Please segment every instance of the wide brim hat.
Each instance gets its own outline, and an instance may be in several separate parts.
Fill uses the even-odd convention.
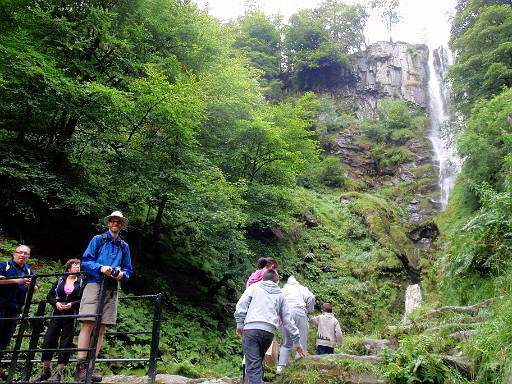
[[[107,225],[111,218],[115,217],[121,219],[123,222],[123,228],[127,226],[128,224],[128,219],[125,217],[123,215],[121,211],[113,211],[112,213],[104,218],[104,221]]]

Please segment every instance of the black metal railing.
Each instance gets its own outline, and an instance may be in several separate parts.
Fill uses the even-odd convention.
[[[106,332],[104,336],[139,335],[151,335],[149,357],[117,358],[96,358],[96,349],[98,341],[105,296],[106,292],[104,278],[100,285],[98,306],[95,314],[69,315],[45,315],[47,301],[33,302],[33,297],[38,279],[62,276],[73,274],[84,274],[84,272],[74,273],[45,274],[11,277],[0,277],[0,279],[30,278],[30,284],[28,288],[22,312],[20,316],[13,318],[0,318],[0,320],[15,320],[18,324],[18,330],[13,337],[14,345],[12,349],[3,351],[4,355],[11,355],[10,359],[4,359],[0,362],[9,364],[6,380],[0,383],[29,383],[30,377],[34,363],[40,361],[35,359],[35,354],[42,352],[72,352],[87,351],[87,367],[85,379],[85,384],[90,384],[92,380],[92,375],[96,362],[139,362],[148,363],[148,383],[154,384],[156,379],[158,350],[161,318],[162,294],[146,295],[135,295],[119,297],[119,301],[134,300],[153,300],[153,316],[151,329],[116,332]],[[89,348],[38,348],[39,340],[44,328],[44,322],[57,317],[61,319],[66,318],[78,319],[94,317],[94,325]],[[16,376],[16,368],[23,362],[23,368],[19,377]],[[35,314],[31,316],[30,312],[32,304],[38,304]],[[24,338],[30,337],[27,348],[22,348]],[[25,334],[29,322],[33,325],[30,334]],[[23,354],[24,358],[20,359]]]

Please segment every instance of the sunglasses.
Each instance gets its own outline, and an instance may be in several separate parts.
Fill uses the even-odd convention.
[[[109,220],[110,223],[115,223],[121,225],[123,224],[123,221],[121,220]]]

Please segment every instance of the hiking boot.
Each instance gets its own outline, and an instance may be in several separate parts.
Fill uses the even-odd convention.
[[[93,370],[91,380],[92,378],[92,382],[101,382],[103,377],[101,376],[103,375],[99,374],[96,370]]]
[[[49,366],[43,366],[42,370],[40,372],[31,382],[34,383],[39,383],[47,380],[51,375],[51,370]]]
[[[48,383],[61,383],[62,381],[63,373],[63,369],[61,368],[57,368],[54,372],[52,376],[48,379]]]
[[[77,382],[81,382],[85,381],[87,370],[87,362],[84,360],[80,360],[77,362],[77,366],[75,374],[75,381]],[[92,373],[91,380],[94,382],[101,382],[103,378],[101,374],[100,374],[95,370],[94,369]]]
[[[87,369],[87,364],[85,360],[79,360],[77,363],[75,372],[74,379],[77,382],[81,382],[85,381]]]

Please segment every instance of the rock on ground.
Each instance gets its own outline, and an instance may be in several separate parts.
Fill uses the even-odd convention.
[[[232,384],[239,383],[240,379],[238,378],[227,378],[227,377],[215,379],[210,378],[210,379],[205,378],[199,379],[192,379],[177,375],[165,374],[158,374],[156,377],[156,383],[159,384]],[[118,376],[108,376],[104,377],[102,382],[108,384],[148,384],[148,376],[142,376],[116,375]]]

